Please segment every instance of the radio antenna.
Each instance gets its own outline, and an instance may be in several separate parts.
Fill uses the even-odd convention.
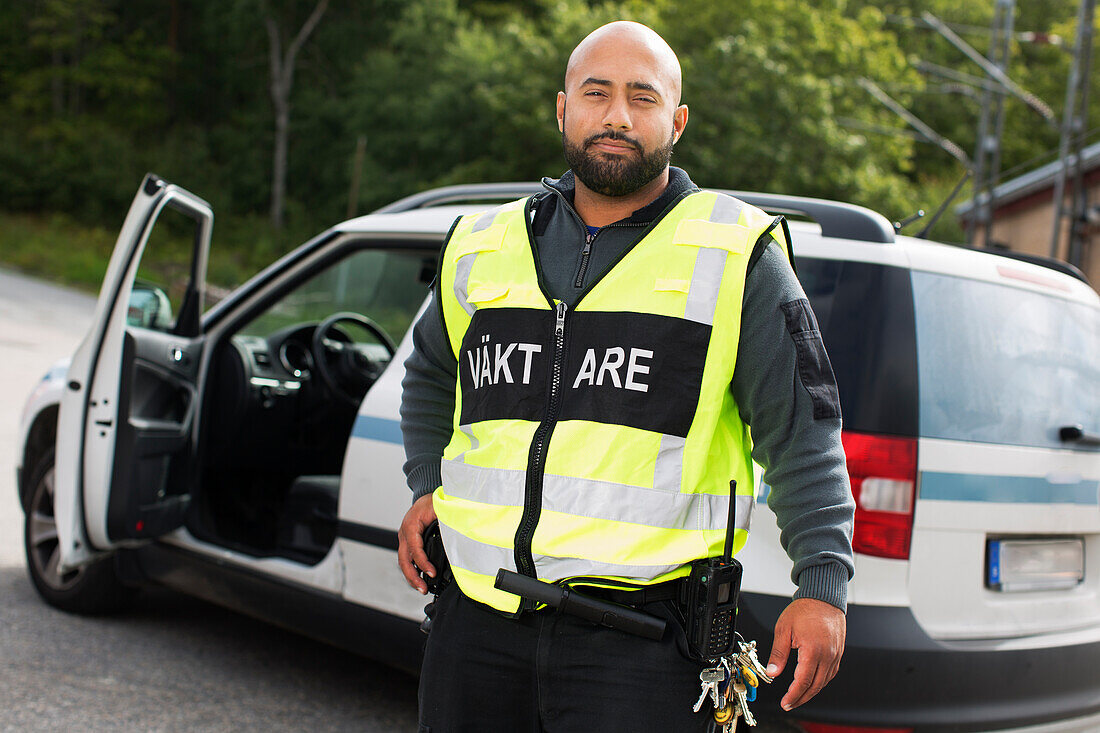
[[[723,559],[727,564],[731,562],[733,557],[733,544],[735,528],[736,510],[736,481],[731,479],[730,484],[729,505]]]

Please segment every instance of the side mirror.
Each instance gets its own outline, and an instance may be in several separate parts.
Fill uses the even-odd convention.
[[[171,304],[167,295],[164,290],[148,282],[138,281],[133,284],[130,296],[127,313],[127,325],[167,332],[172,328],[173,320]]]

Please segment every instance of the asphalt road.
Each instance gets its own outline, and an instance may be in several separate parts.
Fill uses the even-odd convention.
[[[81,617],[60,612],[40,601],[27,577],[22,546],[22,512],[17,503],[14,472],[19,420],[24,401],[52,363],[73,352],[91,322],[94,298],[0,269],[0,462],[0,731],[345,731],[380,733],[416,730],[416,680],[403,673],[210,604],[162,589],[144,590],[126,612],[107,617]],[[785,725],[762,722],[757,733],[789,732]]]

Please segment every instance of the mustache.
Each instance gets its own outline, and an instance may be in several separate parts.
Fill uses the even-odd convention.
[[[616,131],[604,131],[606,132],[597,133],[586,138],[584,144],[585,147],[602,140],[608,140],[626,143],[641,151],[642,147],[638,141],[628,136],[624,133]]]

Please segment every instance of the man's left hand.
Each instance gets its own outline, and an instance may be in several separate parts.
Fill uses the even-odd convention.
[[[844,648],[846,633],[846,617],[841,610],[826,602],[807,598],[793,600],[777,620],[772,647],[767,668],[768,675],[774,678],[782,672],[792,649],[799,650],[792,683],[780,703],[783,710],[790,710],[810,700],[837,674]]]

